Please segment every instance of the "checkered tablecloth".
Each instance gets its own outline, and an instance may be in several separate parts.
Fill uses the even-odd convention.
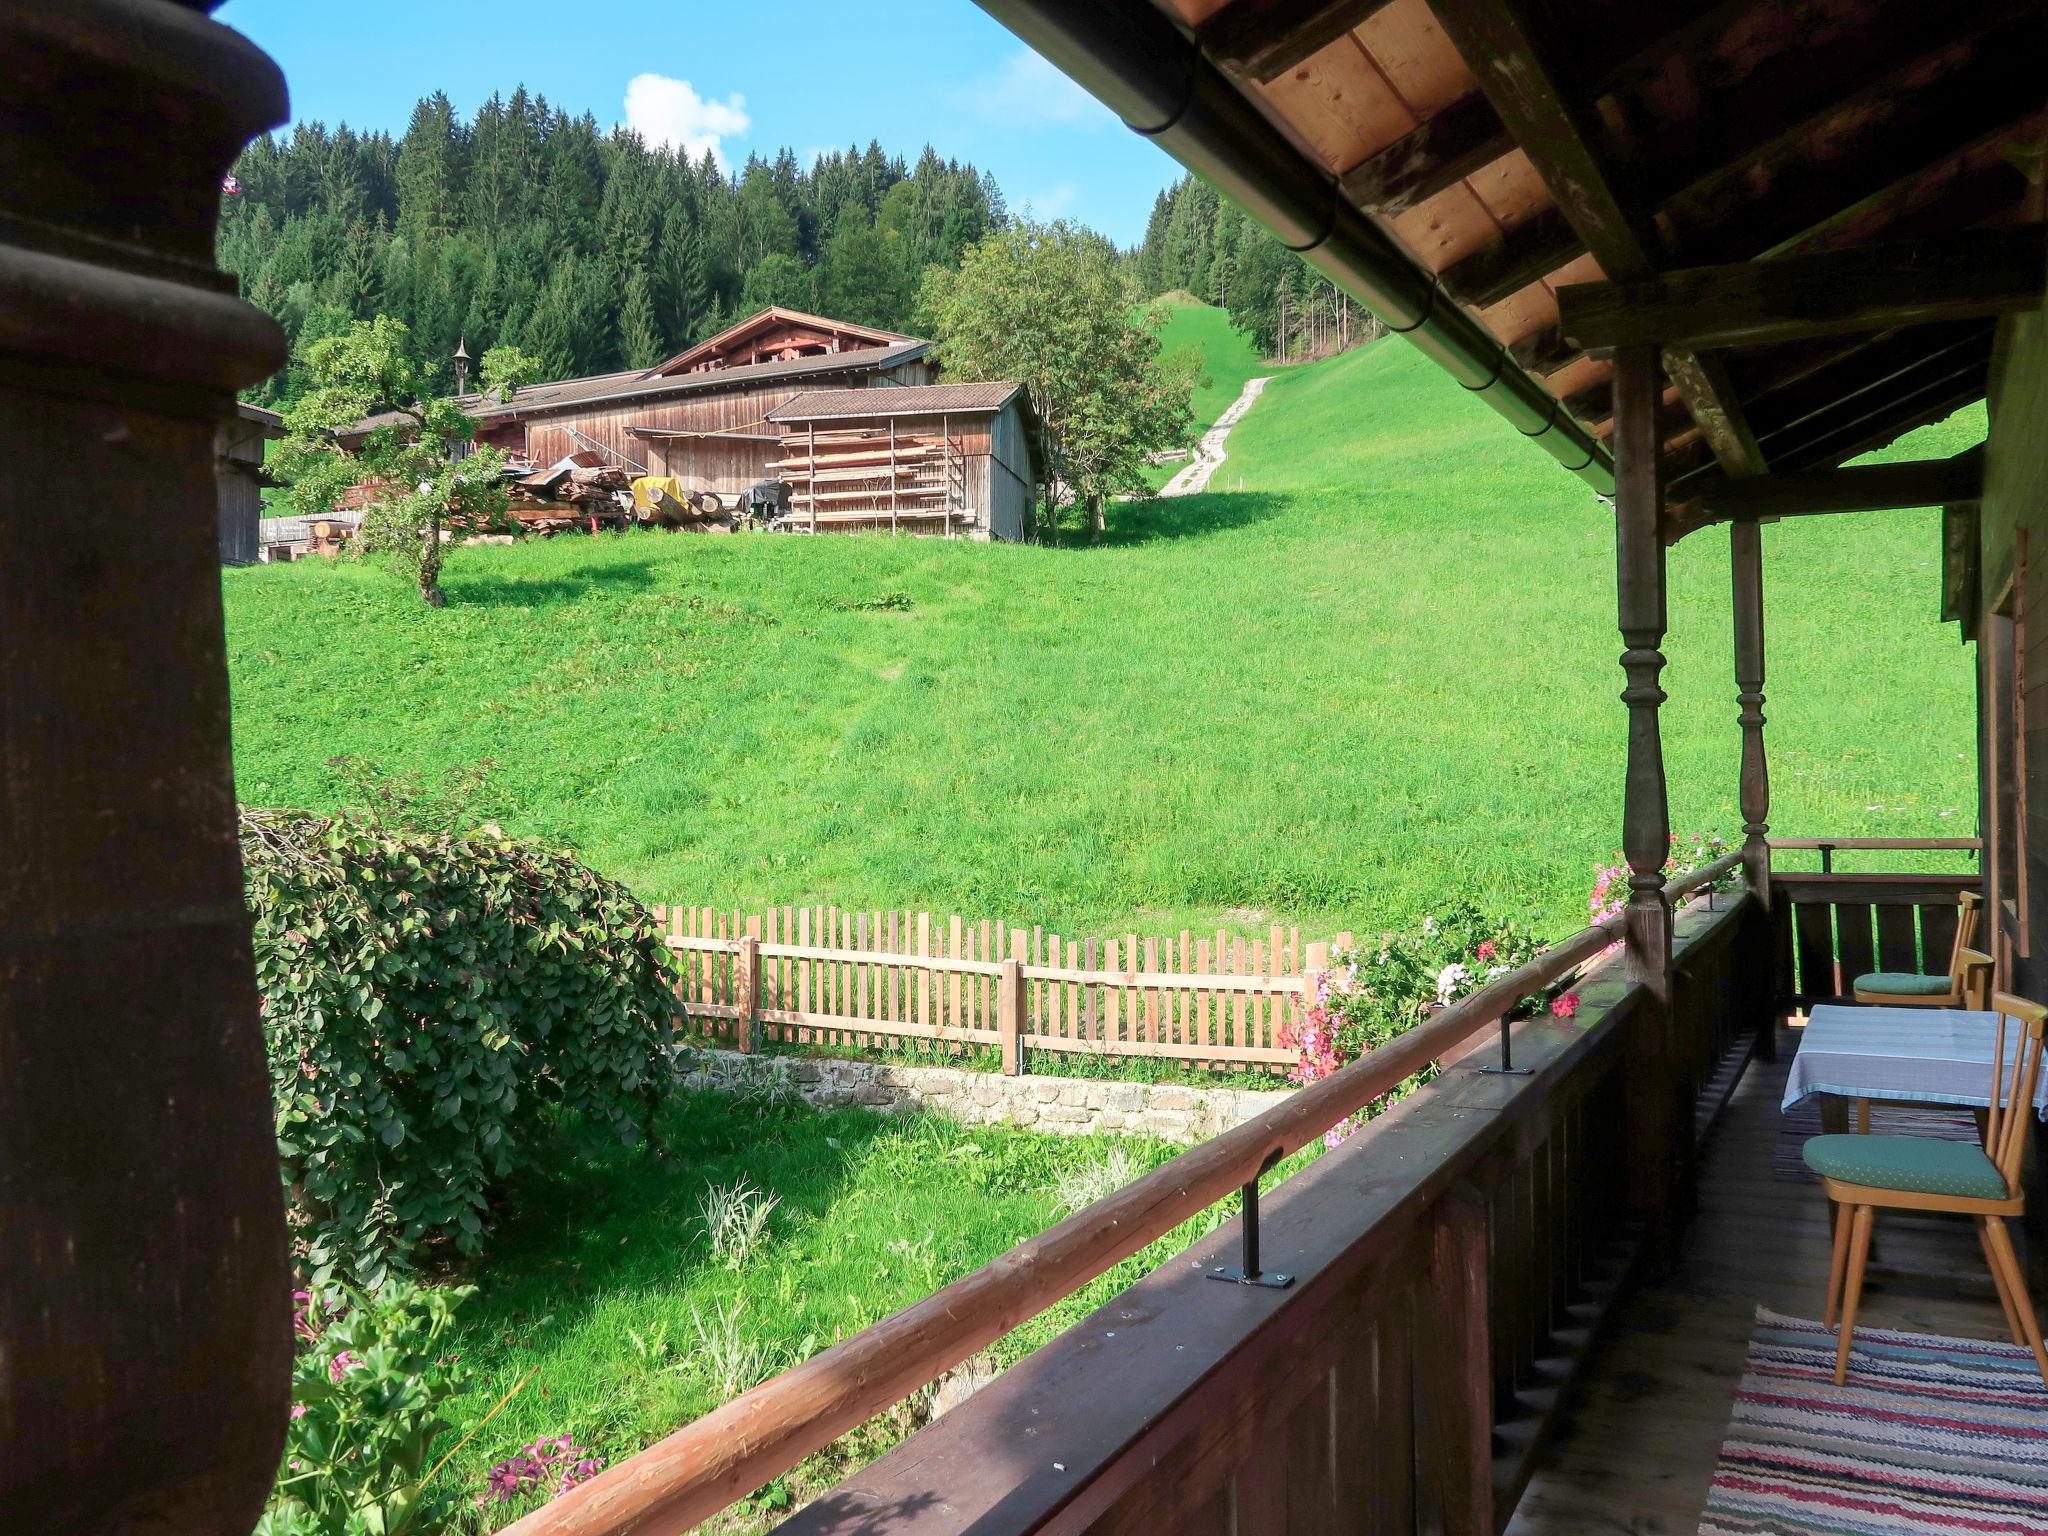
[[[1813,1009],[1791,1068],[1782,1107],[1787,1110],[1817,1095],[1983,1107],[1989,1105],[1996,1014],[1961,1010],[1820,1005]],[[2015,1020],[2006,1021],[2005,1071],[2009,1076],[2023,1028]],[[2034,1100],[2042,1119],[2048,1119],[2048,1071],[2042,1072]]]

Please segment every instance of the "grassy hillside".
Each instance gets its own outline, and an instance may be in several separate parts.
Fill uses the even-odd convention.
[[[346,751],[404,770],[496,759],[488,809],[510,827],[566,841],[655,900],[893,904],[1052,924],[1156,931],[1278,917],[1371,931],[1462,892],[1560,931],[1577,923],[1592,868],[1617,842],[1623,736],[1609,515],[1596,498],[1396,339],[1320,365],[1283,371],[1233,440],[1231,492],[1120,507],[1112,541],[1095,549],[993,547],[940,541],[638,535],[458,552],[445,578],[452,606],[434,614],[376,570],[313,563],[226,573],[240,792],[249,802],[324,805],[336,794],[326,760]],[[1972,831],[1968,652],[1937,622],[1936,512],[1786,521],[1766,532],[1774,821],[1785,833],[1950,834]],[[1736,749],[1725,536],[1706,532],[1674,551],[1666,724],[1675,827],[1735,831]],[[1982,432],[1982,410],[1929,430],[1901,452],[1947,452]]]
[[[1158,331],[1166,351],[1193,345],[1202,356],[1208,378],[1195,392],[1192,404],[1197,431],[1206,430],[1240,394],[1248,378],[1273,369],[1263,363],[1249,339],[1231,324],[1228,311],[1201,303],[1185,292],[1166,295],[1154,303],[1166,308],[1167,318]]]

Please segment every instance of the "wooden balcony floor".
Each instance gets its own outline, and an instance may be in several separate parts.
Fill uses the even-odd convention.
[[[1588,1533],[1693,1536],[1724,1435],[1758,1304],[1795,1316],[1820,1317],[1830,1252],[1827,1205],[1817,1185],[1780,1180],[1772,1171],[1782,1095],[1798,1032],[1783,1028],[1778,1062],[1753,1062],[1702,1151],[1699,1207],[1672,1275],[1644,1285],[1622,1304],[1571,1412],[1507,1528],[1512,1536],[1584,1536]],[[1881,1215],[1859,1319],[1867,1324],[1978,1338],[2008,1337],[1974,1233],[1964,1221]]]

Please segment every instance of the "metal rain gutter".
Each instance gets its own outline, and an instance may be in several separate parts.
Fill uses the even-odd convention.
[[[1421,351],[1596,491],[1610,496],[1615,488],[1612,456],[1503,345],[1382,229],[1342,197],[1337,180],[1298,149],[1204,56],[1193,40],[1147,0],[977,0],[979,6],[1173,157],[1229,197]]]

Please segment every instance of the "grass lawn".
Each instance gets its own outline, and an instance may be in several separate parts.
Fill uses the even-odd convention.
[[[495,759],[486,808],[508,827],[564,842],[653,901],[899,906],[1050,925],[1067,934],[1295,921],[1325,932],[1405,924],[1454,893],[1559,934],[1580,924],[1592,869],[1618,841],[1624,730],[1609,513],[1592,495],[1396,338],[1280,374],[1233,439],[1228,492],[1121,506],[1103,547],[1013,547],[912,539],[637,534],[455,552],[440,613],[373,568],[313,562],[225,573],[239,792],[250,804],[333,804],[332,756],[349,752],[401,771]],[[1952,835],[1973,833],[1972,678],[1955,630],[1938,625],[1938,512],[1785,520],[1765,534],[1773,822],[1784,834]],[[1674,550],[1665,726],[1675,828],[1737,832],[1737,758],[1725,536],[1708,531]],[[1949,453],[1983,434],[1982,408],[1919,434],[1900,453]]]
[[[930,1118],[897,1119],[865,1110],[818,1112],[800,1104],[685,1092],[663,1111],[663,1150],[617,1148],[590,1158],[565,1155],[517,1185],[461,1320],[454,1347],[477,1374],[474,1391],[454,1404],[456,1435],[466,1434],[503,1395],[532,1373],[510,1404],[462,1447],[443,1474],[468,1496],[482,1489],[486,1469],[538,1438],[565,1432],[609,1460],[619,1460],[747,1387],[944,1285],[1058,1219],[1059,1176],[1099,1166],[1121,1147],[1130,1176],[1163,1160],[1173,1148],[1137,1138],[1064,1138],[1019,1130],[971,1129]],[[712,1529],[749,1532],[770,1524],[778,1497],[809,1498],[916,1427],[923,1405],[860,1429]],[[1221,1206],[1205,1220],[1163,1240],[1001,1341],[990,1355],[1006,1365],[1064,1329],[1230,1214]],[[762,1239],[742,1261],[728,1263],[712,1253],[701,1208],[707,1189],[744,1179],[779,1196]],[[476,1516],[479,1529],[506,1524],[526,1506],[491,1506]],[[1282,1176],[1307,1159],[1299,1156],[1269,1178]]]

